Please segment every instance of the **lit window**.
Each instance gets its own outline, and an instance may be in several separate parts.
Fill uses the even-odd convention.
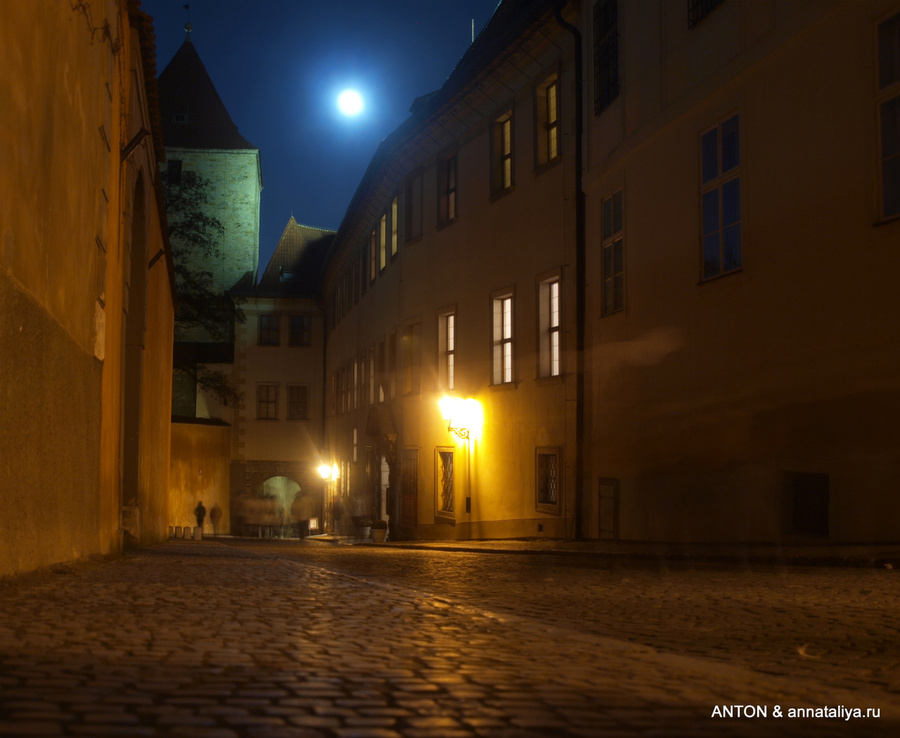
[[[271,314],[259,315],[258,334],[258,345],[276,346],[279,345],[279,326],[278,315]]]
[[[622,191],[618,190],[612,197],[603,199],[601,207],[602,219],[602,301],[602,315],[608,315],[624,309],[624,252]]]
[[[309,415],[308,399],[309,395],[309,388],[305,385],[288,385],[288,419],[294,420],[299,419],[307,419]]]
[[[379,267],[381,270],[385,269],[387,261],[387,235],[388,231],[387,226],[387,212],[381,216],[379,228]]]
[[[456,154],[439,161],[439,224],[449,223],[457,217],[457,174],[458,162]]]
[[[601,0],[594,5],[593,14],[594,87],[594,102],[596,115],[604,111],[618,96],[620,91],[619,78],[618,17],[617,0]]]
[[[493,194],[501,194],[511,189],[513,185],[513,156],[512,113],[510,111],[495,121],[493,131],[492,190]]]
[[[271,420],[277,419],[278,384],[257,384],[257,418]]]
[[[740,269],[742,264],[741,239],[739,117],[733,116],[720,125],[704,133],[701,138],[701,176],[702,274],[704,280]]]
[[[535,128],[537,139],[537,163],[540,166],[559,157],[559,122],[558,99],[559,86],[557,75],[554,74],[538,87],[536,93],[536,100],[537,124]]]
[[[498,385],[513,382],[513,295],[505,295],[493,298],[493,384]]]
[[[560,303],[560,282],[558,276],[540,283],[539,288],[540,320],[540,359],[539,376],[544,377],[560,376],[560,322],[561,318]]]
[[[451,390],[455,388],[455,313],[451,312],[439,316],[439,384],[444,389]]]
[[[879,25],[878,31],[879,59],[879,93],[878,98],[881,146],[880,158],[882,201],[882,216],[886,218],[900,214],[900,13]]]
[[[390,218],[390,254],[392,258],[398,253],[398,238],[399,216],[399,199],[396,195],[392,200]]]

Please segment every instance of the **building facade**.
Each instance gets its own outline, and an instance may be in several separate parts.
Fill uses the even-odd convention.
[[[323,285],[326,314],[326,447],[341,475],[332,487],[331,526],[346,529],[346,516],[389,517],[392,537],[444,538],[547,535],[673,541],[895,541],[900,538],[895,416],[900,401],[897,273],[899,244],[900,8],[895,0],[780,3],[739,0],[643,3],[590,0],[560,4],[530,0],[506,0],[439,91],[415,101],[409,120],[386,139],[372,160],[333,243]]]
[[[162,147],[155,83],[156,73],[152,23],[135,1],[113,0],[74,4],[45,1],[6,6],[0,48],[0,190],[0,314],[0,532],[0,575],[14,574],[65,561],[120,551],[126,538],[152,542],[166,536],[170,397],[174,301],[172,262],[162,211],[157,169]]]

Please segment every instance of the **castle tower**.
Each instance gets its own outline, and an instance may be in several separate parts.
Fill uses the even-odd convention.
[[[173,184],[194,173],[210,181],[212,187],[205,210],[224,225],[223,241],[219,245],[219,258],[197,265],[213,273],[217,290],[227,291],[249,273],[254,283],[258,267],[261,179],[260,151],[242,136],[225,107],[191,40],[187,38],[159,77],[159,94],[163,133],[168,162],[163,177]]]

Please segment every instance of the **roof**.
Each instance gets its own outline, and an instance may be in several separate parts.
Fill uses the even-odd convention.
[[[193,44],[188,37],[160,75],[158,84],[164,143],[168,147],[174,147],[195,149],[242,150],[257,148],[241,135],[231,118]]]
[[[257,297],[314,297],[318,295],[319,287],[317,280],[326,253],[335,235],[335,231],[315,228],[299,224],[292,215],[287,224],[272,256],[253,295]]]

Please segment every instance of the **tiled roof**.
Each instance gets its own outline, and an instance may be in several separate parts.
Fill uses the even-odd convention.
[[[315,297],[318,293],[318,277],[326,252],[335,235],[334,231],[315,228],[300,224],[291,216],[257,287],[254,294],[261,297]]]
[[[217,92],[192,42],[187,38],[159,77],[159,96],[165,146],[198,149],[218,149],[231,150],[256,148],[240,134]]]

